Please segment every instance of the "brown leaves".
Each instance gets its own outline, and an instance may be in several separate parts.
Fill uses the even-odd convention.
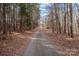
[[[46,34],[50,37],[48,38],[52,38],[49,40],[55,45],[58,50],[59,51],[63,54],[68,55],[79,55],[79,35],[75,35],[75,36],[76,37],[72,38],[64,34],[61,34],[51,33]]]
[[[30,33],[27,33],[19,33],[15,32],[10,35],[11,37],[11,39],[8,35],[7,40],[1,40],[0,43],[0,55],[20,55],[23,51],[25,47],[26,49],[26,47],[29,42],[28,36],[29,36],[28,34]],[[31,37],[32,33],[31,32],[30,34]]]

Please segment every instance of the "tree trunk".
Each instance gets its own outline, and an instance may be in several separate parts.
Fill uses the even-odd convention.
[[[70,29],[71,37],[73,37],[73,21],[72,16],[73,18],[72,11],[73,13],[72,8],[72,4],[69,5],[70,9],[70,18],[71,22]]]
[[[6,3],[3,3],[3,34],[7,34],[6,27],[6,11],[5,13],[6,9],[5,6],[6,8]]]

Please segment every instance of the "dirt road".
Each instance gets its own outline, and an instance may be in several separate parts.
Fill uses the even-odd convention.
[[[55,48],[51,43],[49,40],[49,39],[45,33],[41,31],[42,32],[38,31],[37,32],[36,31],[31,39],[31,41],[28,46],[27,49],[26,48],[23,54],[23,56],[58,56],[62,54],[58,54]]]

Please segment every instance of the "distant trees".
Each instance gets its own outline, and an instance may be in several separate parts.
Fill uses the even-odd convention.
[[[53,3],[55,4],[50,4],[51,9],[50,7],[49,11],[51,11],[47,14],[49,15],[48,17],[49,17],[50,16],[50,18],[52,20],[51,24],[52,22],[52,26],[50,26],[54,28],[52,28],[53,32],[54,32],[67,34],[71,37],[73,37],[75,33],[75,32],[77,29],[75,31],[75,26],[78,27],[74,24],[76,23],[78,26],[78,18],[75,17],[79,17],[78,15],[79,9],[79,5],[78,4],[66,3],[61,3],[63,4],[57,3]],[[75,6],[76,4],[76,8]],[[51,17],[50,14],[51,15],[52,15]],[[54,31],[54,29],[55,29],[55,30]]]
[[[24,28],[29,29],[27,30],[35,28],[34,26],[38,25],[39,12],[39,5],[37,4],[20,4],[20,16],[21,14],[20,26],[21,32],[22,30],[22,28],[24,24]],[[23,21],[24,18],[25,19],[27,20],[25,20]],[[23,19],[22,19],[22,18],[23,18]]]

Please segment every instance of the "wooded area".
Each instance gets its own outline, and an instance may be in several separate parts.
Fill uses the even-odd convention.
[[[34,31],[38,26],[38,21],[40,17],[39,8],[39,4],[35,3],[36,4],[28,3],[0,3],[0,55],[21,55],[23,52],[23,48],[24,50],[26,45],[27,46],[30,40],[29,38],[28,40],[29,36],[32,36],[32,32],[34,32]]]
[[[0,55],[22,55],[19,53],[24,51],[25,55],[62,55],[60,54],[67,55],[79,55],[79,45],[78,47],[79,43],[79,4],[77,3],[48,3],[50,4],[44,3],[46,4],[38,3],[0,3]],[[58,49],[57,51],[53,50],[55,49],[53,48]],[[60,52],[63,51],[62,53],[58,54],[58,52]],[[24,50],[25,48],[26,50]],[[27,52],[25,51],[27,50]],[[29,47],[26,47],[27,46]],[[56,52],[53,52],[54,51]]]
[[[38,20],[40,15],[39,14],[39,4],[33,4],[29,3],[31,4],[19,3],[0,3],[0,35],[4,35],[4,37],[6,37],[6,35],[8,35],[12,33],[13,32],[23,32],[27,30],[31,30],[37,27],[38,25]],[[3,38],[5,39],[7,38]]]
[[[74,36],[74,34],[78,34],[79,33],[78,30],[79,30],[79,21],[78,18],[79,18],[79,4],[76,4],[76,3],[73,4],[72,3],[62,3],[61,5],[60,3],[54,3],[54,4],[50,4],[50,6],[47,7],[51,7],[49,8],[49,13],[48,13],[48,20],[50,20],[50,22],[48,22],[48,26],[53,29],[52,30],[53,32],[57,32],[57,33],[64,33],[64,34],[67,34],[68,36],[73,37]],[[50,23],[52,23],[50,24]],[[52,24],[52,25],[51,24]],[[51,26],[50,26],[51,25]]]
[[[79,4],[77,3],[55,3],[48,5],[46,8],[48,9],[48,13],[47,18],[48,16],[47,20],[48,18],[47,25],[48,29],[51,29],[51,32],[48,34],[51,39],[50,38],[51,42],[52,42],[56,45],[57,49],[61,52],[60,53],[67,55],[79,55],[79,45],[78,47],[79,43]]]

